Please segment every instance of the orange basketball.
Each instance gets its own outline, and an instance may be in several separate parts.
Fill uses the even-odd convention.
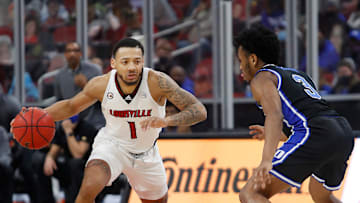
[[[29,149],[40,149],[50,144],[55,134],[55,125],[54,121],[47,112],[42,109],[34,107],[30,107],[20,112],[15,118],[12,124],[12,131],[15,138],[20,145]]]

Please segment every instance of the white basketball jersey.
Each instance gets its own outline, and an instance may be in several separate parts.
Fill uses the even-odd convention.
[[[113,139],[121,145],[121,147],[133,153],[139,153],[144,152],[151,148],[158,137],[161,130],[161,128],[150,128],[145,131],[140,127],[140,121],[150,117],[158,117],[165,118],[165,105],[161,106],[157,103],[154,100],[150,93],[148,85],[148,78],[149,68],[143,68],[142,78],[139,86],[135,90],[133,95],[128,95],[123,97],[124,93],[123,94],[116,78],[117,76],[116,70],[112,70],[108,84],[102,100],[102,111],[106,120],[106,126],[101,129],[98,136],[103,136]]]

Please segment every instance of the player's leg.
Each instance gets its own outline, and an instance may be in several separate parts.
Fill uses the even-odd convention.
[[[148,152],[146,156],[141,157],[137,158],[133,158],[133,162],[132,166],[124,169],[124,172],[127,177],[132,188],[137,194],[143,203],[167,203],[167,193],[168,189],[165,169],[163,165],[162,159],[158,151],[157,146],[154,146],[153,149]]]
[[[239,196],[240,202],[245,203],[255,203],[270,202],[268,199],[274,195],[287,189],[291,186],[280,180],[271,174],[271,183],[266,185],[267,186],[263,189],[254,189],[255,183],[254,177],[251,177],[244,187],[242,188]]]
[[[344,118],[340,117],[333,118],[324,118],[322,119],[330,123],[326,126],[330,131],[326,134],[327,140],[331,140],[328,147],[332,151],[320,150],[327,152],[322,155],[323,159],[328,161],[323,162],[321,167],[314,171],[313,171],[309,186],[309,191],[313,200],[317,203],[328,203],[332,202],[336,203],[341,201],[334,196],[332,192],[333,191],[340,189],[341,183],[345,175],[346,170],[347,166],[347,162],[349,158],[353,148],[354,140],[352,136],[351,128],[348,122]]]
[[[309,187],[309,191],[314,202],[317,203],[341,203],[341,201],[336,198],[332,193],[332,191],[330,191],[324,188],[323,183],[318,182],[314,177],[311,177],[310,180]]]
[[[84,176],[80,190],[78,195],[76,199],[76,203],[92,203],[94,202],[96,197],[103,189],[107,184],[109,181],[111,177],[111,173],[109,165],[104,161],[102,160],[96,159],[92,159],[94,160],[89,161],[85,169]]]

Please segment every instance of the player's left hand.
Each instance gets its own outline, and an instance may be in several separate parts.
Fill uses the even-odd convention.
[[[144,130],[146,130],[150,128],[150,127],[153,128],[162,128],[167,127],[167,123],[165,119],[166,118],[152,117],[150,118],[148,118],[140,122],[141,128]]]
[[[258,167],[254,170],[254,182],[255,180],[254,188],[256,191],[260,189],[265,189],[266,185],[271,183],[271,177],[269,172],[272,168],[272,162],[270,161],[262,161]]]

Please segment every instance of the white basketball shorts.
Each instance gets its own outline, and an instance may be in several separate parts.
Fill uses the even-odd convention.
[[[97,159],[103,160],[109,165],[111,172],[111,177],[107,185],[110,186],[112,183],[122,172],[126,175],[131,186],[141,199],[152,200],[156,200],[162,198],[167,193],[168,189],[166,179],[166,174],[164,166],[156,144],[149,150],[141,154],[132,154],[126,150],[116,142],[116,138],[107,138],[97,136],[94,142],[92,151],[87,163],[92,160]]]

